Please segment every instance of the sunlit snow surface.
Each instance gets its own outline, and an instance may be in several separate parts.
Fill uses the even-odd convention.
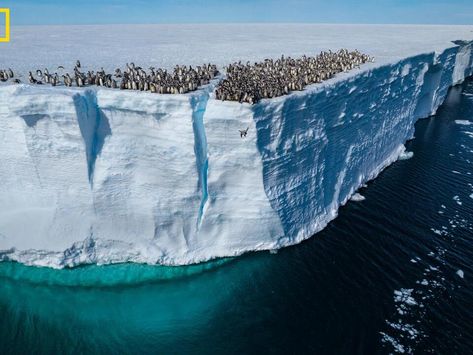
[[[30,70],[44,67],[53,68],[62,65],[70,69],[79,58],[85,69],[99,69],[103,66],[108,72],[131,61],[144,67],[152,66],[172,68],[176,64],[184,64],[197,65],[209,61],[223,67],[233,61],[260,60],[269,57],[278,57],[282,54],[294,56],[315,54],[322,50],[337,50],[343,47],[360,50],[375,57],[378,64],[399,59],[415,54],[443,50],[453,40],[473,40],[473,26],[423,26],[401,25],[329,25],[295,24],[212,24],[210,25],[154,25],[52,26],[13,27],[11,31],[11,43],[3,44],[0,51],[0,67],[11,67],[25,73]]]
[[[250,106],[213,100],[213,84],[191,94],[174,96],[91,88],[86,90],[27,86],[0,87],[0,202],[0,247],[4,259],[55,267],[73,266],[83,263],[108,263],[128,261],[171,264],[185,264],[262,249],[275,249],[300,242],[324,228],[359,187],[397,159],[404,151],[404,142],[412,137],[416,120],[434,113],[446,96],[448,88],[472,73],[471,43],[463,42],[457,47],[451,40],[472,40],[471,27],[388,26],[238,25],[209,25],[205,26],[171,26],[43,27],[17,28],[12,31],[12,40],[0,53],[0,67],[11,67],[15,72],[23,74],[32,69],[62,65],[69,69],[80,58],[86,70],[104,67],[108,71],[132,61],[143,66],[166,66],[212,62],[221,66],[235,60],[258,60],[269,56],[314,54],[321,50],[347,48],[361,50],[375,57],[376,62],[300,92]],[[246,127],[250,129],[246,139],[241,139],[237,130]]]

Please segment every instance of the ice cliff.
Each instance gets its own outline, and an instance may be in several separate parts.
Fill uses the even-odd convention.
[[[324,228],[360,186],[397,159],[404,149],[404,142],[413,137],[415,121],[434,113],[446,97],[448,89],[473,73],[472,42],[459,42],[442,51],[415,55],[391,63],[363,68],[287,96],[262,101],[255,106],[213,100],[212,85],[188,95],[161,95],[113,90],[43,88],[21,85],[0,87],[0,259],[60,268],[84,263],[145,262],[177,265],[198,262],[217,257],[238,255],[248,251],[278,248],[300,242]],[[249,127],[247,138],[241,139],[238,130]]]

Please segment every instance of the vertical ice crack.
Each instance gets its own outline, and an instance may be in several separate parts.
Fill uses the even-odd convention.
[[[196,159],[196,163],[198,174],[198,188],[201,192],[201,196],[197,219],[197,223],[196,228],[199,229],[203,216],[208,197],[207,175],[209,162],[208,161],[207,140],[203,118],[205,113],[207,104],[213,85],[208,85],[210,86],[191,98],[191,102],[193,110],[192,118],[193,120],[194,142],[194,148]]]
[[[104,116],[98,106],[96,92],[91,90],[86,90],[83,95],[79,94],[74,97],[74,101],[76,108],[76,113],[81,133],[84,140],[86,152],[89,186],[93,186],[93,176],[96,160],[102,149],[104,141],[106,136],[112,134],[108,123],[108,119]]]

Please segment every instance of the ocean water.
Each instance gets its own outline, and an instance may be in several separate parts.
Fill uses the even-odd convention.
[[[252,253],[241,257],[185,267],[170,267],[135,265],[90,266],[69,270],[55,270],[28,267],[12,263],[0,263],[0,354],[131,353],[135,354],[234,353],[318,353],[322,354],[415,352],[420,353],[469,353],[473,345],[473,80],[451,90],[447,100],[435,116],[418,122],[414,139],[406,144],[408,151],[414,152],[387,169],[375,180],[359,191],[358,201],[351,201],[339,211],[339,217],[320,233],[302,244],[281,250],[277,253]]]

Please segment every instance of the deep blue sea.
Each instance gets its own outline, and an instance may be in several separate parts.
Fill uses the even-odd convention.
[[[27,267],[12,263],[0,263],[0,354],[7,354],[188,354],[257,354],[262,353],[285,354],[313,353],[326,354],[365,354],[401,352],[411,353],[464,354],[473,352],[473,80],[452,89],[446,102],[434,117],[418,121],[414,139],[405,145],[415,155],[410,159],[396,162],[359,192],[367,199],[360,202],[350,202],[339,211],[339,217],[324,230],[302,244],[281,250],[276,255],[265,252],[198,265],[178,268],[127,264],[101,267],[90,266],[69,270],[55,270]]]

